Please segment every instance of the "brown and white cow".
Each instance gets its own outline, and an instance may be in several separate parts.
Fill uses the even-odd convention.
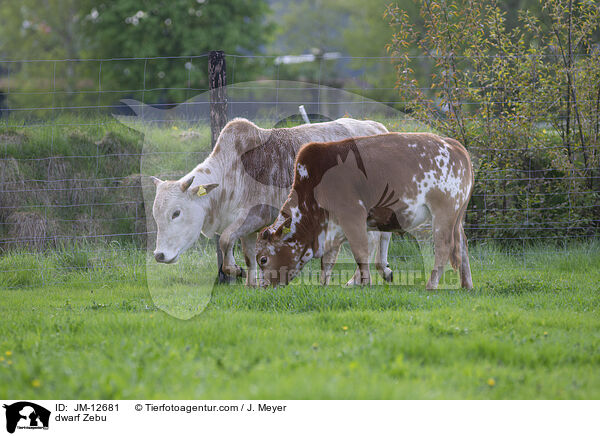
[[[331,222],[340,226],[347,239],[360,271],[359,284],[370,284],[367,229],[377,229],[383,231],[410,231],[432,217],[435,258],[434,267],[427,285],[428,289],[436,289],[448,259],[454,268],[460,270],[461,285],[465,288],[472,288],[467,242],[462,223],[474,184],[473,171],[469,154],[459,142],[428,133],[389,133],[326,143],[309,143],[301,148],[296,158],[294,182],[288,197],[274,223],[259,233],[257,247],[257,261],[264,274],[264,285],[287,284],[309,260],[323,256],[326,231]]]

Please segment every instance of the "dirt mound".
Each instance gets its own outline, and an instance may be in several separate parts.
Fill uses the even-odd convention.
[[[46,245],[48,233],[48,224],[46,219],[40,214],[36,212],[14,212],[7,217],[9,247],[21,247],[26,246],[35,249],[40,249]]]

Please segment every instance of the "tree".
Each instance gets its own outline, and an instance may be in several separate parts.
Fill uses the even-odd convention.
[[[207,87],[206,60],[192,58],[217,49],[225,50],[227,54],[244,54],[261,53],[275,27],[267,19],[270,9],[266,0],[121,0],[117,1],[95,0],[23,0],[19,2],[0,2],[0,55],[4,58],[20,60],[30,59],[53,60],[52,62],[13,62],[0,64],[0,84],[21,92],[8,95],[8,104],[11,108],[75,106],[79,116],[87,109],[94,115],[99,111],[92,107],[99,103],[103,106],[110,105],[124,97],[143,98],[149,102],[173,103],[180,102]],[[257,66],[236,70],[236,81],[252,79],[257,72]],[[165,57],[161,59],[147,60],[143,59],[111,60],[118,58],[142,58],[146,57]],[[50,112],[38,110],[29,116],[48,116]],[[112,93],[94,94],[99,90],[120,92]]]
[[[439,133],[457,138],[477,156],[479,167],[470,218],[474,224],[485,221],[485,226],[478,228],[488,235],[514,237],[543,234],[549,230],[562,231],[573,226],[575,233],[593,232],[598,225],[598,216],[600,168],[600,56],[597,37],[600,19],[600,11],[594,2],[567,0],[545,0],[540,17],[527,10],[519,11],[519,25],[508,28],[506,11],[496,1],[472,0],[430,0],[421,4],[418,18],[397,7],[389,6],[388,15],[395,30],[389,49],[397,59],[397,87],[408,111]],[[418,20],[424,24],[419,30],[414,24]],[[563,226],[555,230],[546,223]]]
[[[397,93],[392,89],[395,81],[395,72],[393,60],[389,59],[386,47],[393,35],[393,29],[388,25],[385,13],[390,0],[371,0],[367,7],[363,0],[344,0],[344,6],[349,15],[349,20],[342,33],[342,50],[352,57],[359,57],[363,58],[350,60],[349,67],[359,74],[356,79],[357,85],[364,88],[360,93],[375,100],[388,102],[397,100]],[[398,2],[406,9],[410,11],[416,11],[416,4],[410,0]]]
[[[260,53],[265,43],[269,40],[273,27],[266,18],[270,9],[265,0],[223,0],[219,1],[193,0],[121,0],[117,2],[92,0],[92,7],[83,29],[88,38],[93,41],[94,56],[103,58],[144,57],[171,57],[200,55],[211,50],[223,50],[228,54]],[[153,99],[168,102],[180,101],[189,96],[182,90],[167,88],[207,88],[206,61],[201,60],[169,58],[148,61],[138,60],[105,63],[101,80],[110,86],[125,89],[161,89]],[[236,81],[249,80],[257,71],[236,71]]]
[[[63,59],[77,59],[83,57],[89,44],[81,35],[81,26],[84,16],[81,9],[88,0],[23,0],[19,2],[0,2],[0,57],[18,61]],[[90,73],[87,65],[81,63],[61,61],[56,63],[48,62],[20,62],[0,63],[0,75],[6,77],[3,87],[24,92],[31,91],[32,94],[10,95],[9,105],[21,108],[52,104],[56,105],[68,98],[68,94],[77,89],[79,80],[84,80]],[[63,90],[54,96],[35,95],[33,92]]]
[[[386,45],[392,37],[393,31],[387,24],[384,14],[389,0],[334,0],[330,1],[316,0],[309,0],[300,2],[275,2],[274,7],[279,25],[276,41],[271,50],[276,54],[295,54],[335,52],[341,53],[343,59],[293,65],[280,68],[279,77],[291,80],[305,80],[317,82],[331,86],[351,88],[353,91],[381,101],[390,101],[398,98],[392,86],[395,80],[393,64],[387,56]],[[410,0],[403,0],[401,5],[411,8],[416,8]]]
[[[90,1],[66,0],[23,0],[18,2],[1,2],[0,7],[0,53],[2,57],[16,59],[51,59],[80,58],[88,42],[81,38],[80,29],[84,17],[82,9]]]

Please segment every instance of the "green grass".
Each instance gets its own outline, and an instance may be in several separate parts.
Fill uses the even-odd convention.
[[[0,287],[0,330],[0,397],[5,398],[448,398],[515,399],[600,398],[600,252],[593,242],[558,250],[538,246],[519,256],[481,247],[473,250],[474,290],[425,291],[421,286],[352,288],[295,285],[275,290],[248,289],[240,285],[216,287],[204,312],[186,322],[168,315],[155,306],[139,266],[120,271],[113,267],[112,278],[102,279],[111,269],[99,267],[93,259],[64,258],[64,253],[37,256],[37,262],[64,262],[86,267],[62,274],[63,284],[45,285],[15,277],[9,290],[6,279]],[[2,258],[5,268],[12,261],[27,265],[32,260],[12,255]],[[139,253],[124,259],[124,253],[113,257],[124,264],[141,262]],[[102,257],[111,258],[109,250]]]

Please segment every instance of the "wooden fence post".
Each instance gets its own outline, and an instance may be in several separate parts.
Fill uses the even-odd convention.
[[[211,140],[211,147],[214,148],[220,133],[227,122],[227,106],[226,83],[226,66],[225,55],[223,51],[210,51],[208,59],[208,71],[210,104]],[[219,235],[215,235],[216,248],[218,265],[219,283],[224,283],[229,282],[229,278],[224,273],[222,269],[223,261],[223,254],[220,249],[219,242]]]

